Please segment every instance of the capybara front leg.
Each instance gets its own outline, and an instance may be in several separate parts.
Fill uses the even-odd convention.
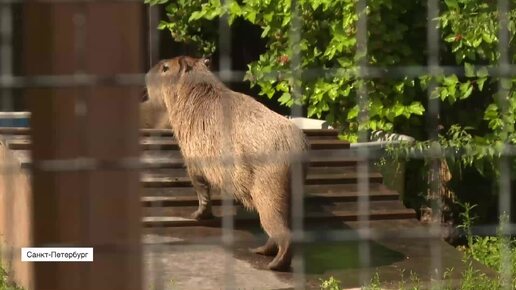
[[[197,194],[199,205],[198,209],[194,213],[190,216],[196,220],[209,219],[213,218],[212,209],[212,204],[210,194],[211,189],[209,185],[205,180],[205,179],[199,176],[195,176],[191,178],[193,186]]]
[[[269,238],[266,243],[262,246],[256,248],[250,249],[251,252],[256,254],[268,256],[273,256],[277,254],[278,250],[278,248],[276,242],[271,238]]]

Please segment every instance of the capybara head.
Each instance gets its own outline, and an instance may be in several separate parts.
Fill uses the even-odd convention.
[[[174,96],[176,91],[181,84],[183,80],[188,79],[192,71],[196,71],[195,76],[198,77],[204,73],[208,73],[210,72],[209,68],[210,62],[209,58],[195,58],[187,56],[180,56],[174,58],[163,60],[158,63],[150,69],[146,75],[146,89],[141,99],[141,102],[145,102],[150,98],[161,98],[164,96]]]

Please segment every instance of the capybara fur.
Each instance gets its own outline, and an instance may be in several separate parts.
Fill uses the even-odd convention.
[[[227,87],[210,71],[207,59],[182,56],[161,61],[148,71],[146,78],[147,98],[159,100],[167,110],[170,124],[185,160],[186,167],[199,200],[199,207],[193,214],[194,219],[212,218],[210,195],[223,192],[231,194],[248,209],[257,211],[262,227],[269,237],[268,241],[262,246],[250,251],[258,254],[276,256],[267,266],[272,270],[282,271],[290,268],[292,255],[291,224],[291,177],[294,168],[300,168],[303,182],[306,174],[306,163],[301,161],[301,156],[305,155],[309,147],[303,131],[288,119],[272,111],[251,97],[231,90]]]

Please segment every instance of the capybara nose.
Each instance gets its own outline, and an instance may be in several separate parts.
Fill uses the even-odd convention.
[[[141,95],[140,100],[141,103],[146,102],[149,98],[147,88],[144,88],[144,89]]]

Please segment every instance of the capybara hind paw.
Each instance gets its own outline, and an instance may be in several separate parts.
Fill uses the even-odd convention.
[[[282,261],[278,259],[275,259],[267,265],[267,267],[269,270],[281,272],[285,272],[290,270],[290,262],[286,261]]]
[[[209,210],[202,210],[198,209],[193,213],[191,214],[191,218],[198,220],[202,220],[213,219],[214,217],[211,211]]]
[[[256,248],[249,249],[249,251],[255,254],[263,255],[268,256],[275,256],[277,253],[278,249],[276,246],[267,244]]]

